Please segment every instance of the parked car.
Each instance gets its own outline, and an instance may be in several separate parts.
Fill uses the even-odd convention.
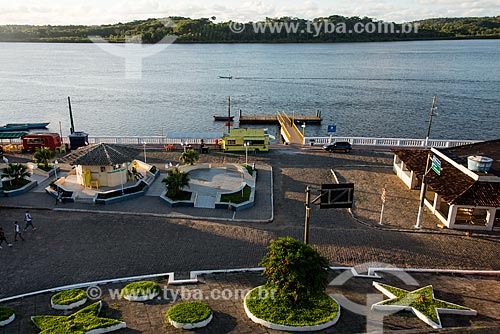
[[[343,152],[347,153],[351,151],[352,149],[352,145],[348,142],[336,142],[332,144],[328,144],[323,146],[323,150],[327,151],[328,152]]]

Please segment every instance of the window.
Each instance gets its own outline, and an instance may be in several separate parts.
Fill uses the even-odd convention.
[[[227,140],[227,145],[236,145],[236,140]]]
[[[27,141],[28,145],[41,145],[39,144],[43,145],[44,143],[44,139],[42,138],[28,138]]]
[[[486,226],[487,222],[487,209],[464,208],[458,208],[456,217],[455,224],[460,225],[482,225]]]
[[[494,222],[494,227],[496,228],[500,228],[500,209],[498,209],[497,208],[495,217]]]

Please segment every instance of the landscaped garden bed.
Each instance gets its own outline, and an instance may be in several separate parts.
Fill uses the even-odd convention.
[[[223,194],[222,193],[220,202],[225,202],[229,203],[238,204],[246,202],[250,200],[250,197],[252,190],[251,186],[245,185],[243,189],[243,191],[239,191],[229,194]]]
[[[272,241],[268,252],[260,264],[266,267],[264,274],[267,278],[266,284],[250,291],[246,296],[244,302],[245,312],[251,320],[268,328],[287,331],[301,332],[322,330],[335,324],[340,316],[340,308],[337,302],[325,292],[328,281],[327,274],[328,260],[320,255],[316,250],[311,247],[291,238],[282,238]]]
[[[86,292],[80,289],[73,289],[59,292],[52,296],[51,301],[51,307],[57,310],[70,310],[79,307],[83,305],[87,302],[87,296]]]
[[[383,311],[396,311],[405,310],[413,312],[419,319],[436,329],[442,328],[441,321],[439,315],[441,313],[464,315],[474,315],[478,314],[475,310],[434,298],[434,291],[431,285],[413,291],[409,291],[373,281],[373,286],[389,298],[391,298],[373,305],[371,309]]]
[[[103,303],[99,301],[84,308],[68,316],[35,316],[31,317],[32,322],[41,330],[40,334],[66,334],[70,333],[79,334],[97,334],[113,332],[126,327],[126,323],[119,320],[98,317]]]
[[[213,317],[213,312],[211,308],[206,304],[202,302],[182,302],[170,308],[166,314],[167,321],[173,326],[177,328],[186,329],[190,329],[201,328],[207,326],[211,321]]]
[[[155,298],[161,293],[162,289],[157,283],[149,281],[141,281],[137,282],[131,283],[127,285],[121,290],[121,294],[123,298],[127,300],[132,301],[138,302],[151,300]]]
[[[6,326],[15,320],[15,312],[13,308],[0,306],[0,327]]]

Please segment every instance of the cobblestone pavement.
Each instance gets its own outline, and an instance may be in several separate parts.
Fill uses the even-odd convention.
[[[175,285],[166,286],[167,280],[157,281],[165,289],[158,300],[135,303],[111,297],[110,291],[118,292],[126,283],[102,286],[104,306],[100,316],[120,319],[126,322],[128,328],[115,332],[123,334],[141,333],[145,334],[196,333],[283,333],[265,328],[250,321],[246,315],[243,306],[243,298],[247,291],[264,283],[264,277],[259,273],[245,273],[214,274],[199,276],[199,283],[181,286]],[[447,333],[494,333],[500,331],[500,309],[497,304],[500,297],[500,280],[493,277],[412,273],[412,277],[418,282],[418,287],[406,285],[390,274],[382,274],[382,278],[377,281],[410,290],[430,284],[434,286],[435,297],[478,310],[478,316],[441,315],[441,319]],[[65,315],[60,311],[52,310],[49,305],[51,294],[43,294],[6,303],[17,311],[15,322],[0,330],[0,334],[29,334],[38,332],[29,319],[33,315]],[[165,314],[170,307],[181,301],[204,300],[214,311],[214,318],[207,327],[191,331],[175,329],[165,320]],[[372,279],[360,278],[351,278],[341,286],[328,286],[327,293],[340,296],[358,304],[361,309],[368,312],[372,318],[381,314],[368,311],[371,302],[367,304],[367,296],[381,300],[385,298],[372,287]],[[436,332],[409,312],[402,312],[386,316],[382,319],[385,333],[428,333]],[[367,331],[367,318],[341,305],[341,315],[338,324],[320,333],[358,333]],[[334,280],[341,271],[332,272],[330,279]]]
[[[94,280],[162,272],[186,272],[192,270],[256,267],[264,254],[270,239],[288,235],[302,240],[304,213],[304,190],[307,184],[315,186],[332,181],[329,170],[364,164],[385,165],[390,157],[386,152],[358,150],[356,154],[334,154],[290,148],[272,152],[266,155],[251,156],[248,161],[273,166],[274,186],[275,220],[269,224],[238,222],[223,222],[130,215],[32,210],[35,225],[40,229],[25,233],[26,242],[16,242],[14,247],[0,250],[0,263],[4,264],[0,281],[0,297],[62,285]],[[500,240],[491,238],[469,237],[462,235],[407,233],[381,230],[355,222],[345,210],[320,210],[315,207],[311,210],[311,222],[310,241],[335,265],[353,265],[374,261],[402,267],[489,269],[500,270]],[[0,223],[11,240],[13,235],[13,221],[23,219],[23,210],[0,208]],[[124,211],[137,212],[147,206],[154,210],[158,202],[144,202],[148,196],[138,201],[122,202]],[[230,155],[201,156],[208,163],[242,162],[244,155]],[[41,194],[28,194],[17,198],[17,202],[28,200],[34,207],[38,206]],[[405,203],[400,210],[389,211],[388,218],[400,215],[409,204]],[[0,205],[12,200],[16,198],[0,198]],[[408,197],[418,205],[418,197]],[[148,155],[148,161],[156,159],[153,155]],[[158,156],[158,162],[166,159],[162,156]],[[91,207],[108,209],[102,205]],[[413,221],[405,223],[412,226]]]

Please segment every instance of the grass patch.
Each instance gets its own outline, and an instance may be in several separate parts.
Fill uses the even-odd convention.
[[[12,181],[12,186],[10,181],[3,181],[2,186],[4,191],[10,191],[14,190],[19,189],[25,186],[31,182],[30,180],[22,179],[18,181]]]
[[[245,167],[250,175],[253,175],[253,171],[252,166],[244,164],[241,166]]]
[[[413,307],[435,323],[440,323],[436,310],[436,308],[464,310],[471,310],[465,307],[433,298],[433,290],[431,286],[428,286],[411,292],[391,286],[380,284],[387,290],[397,297],[396,298],[387,300],[379,304],[382,305],[393,305]],[[420,299],[423,294],[424,299],[423,303]]]
[[[212,313],[212,309],[206,304],[202,302],[183,302],[174,306],[168,310],[166,314],[167,320],[170,319],[176,322],[181,323],[197,323],[205,320],[209,318]]]
[[[330,297],[326,293],[319,294],[299,304],[289,303],[278,297],[272,298],[273,294],[263,286],[252,290],[246,298],[246,303],[248,308],[253,315],[263,320],[276,324],[288,326],[313,326],[322,324],[332,320],[336,317],[339,311],[338,304]]]
[[[123,296],[127,295],[137,297],[142,296],[146,296],[152,294],[161,292],[161,287],[157,283],[149,281],[141,281],[137,282],[131,283],[125,286],[121,291],[121,295]]]
[[[174,201],[189,201],[191,198],[192,192],[185,191],[181,190],[175,195],[177,196],[172,196],[171,191],[168,191],[166,195],[166,196]]]
[[[8,319],[15,313],[14,309],[10,308],[11,307],[6,307],[0,306],[0,321],[4,321]]]
[[[251,187],[247,185],[246,184],[243,190],[243,197],[241,191],[229,194],[225,194],[221,196],[221,202],[230,202],[235,204],[239,204],[244,202],[249,201],[251,192]]]
[[[54,304],[61,305],[69,305],[80,301],[86,298],[87,298],[87,296],[86,292],[80,289],[74,289],[70,290],[62,291],[53,295],[51,299]]]
[[[84,308],[79,311],[68,316],[36,316],[32,317],[33,323],[41,330],[40,334],[66,334],[70,333],[77,334],[84,334],[91,330],[110,327],[121,324],[122,322],[118,320],[98,317],[101,306],[101,302],[98,302]]]
[[[47,167],[43,164],[38,164],[37,167],[42,170],[46,172],[48,172],[52,170],[54,168],[50,166]]]

